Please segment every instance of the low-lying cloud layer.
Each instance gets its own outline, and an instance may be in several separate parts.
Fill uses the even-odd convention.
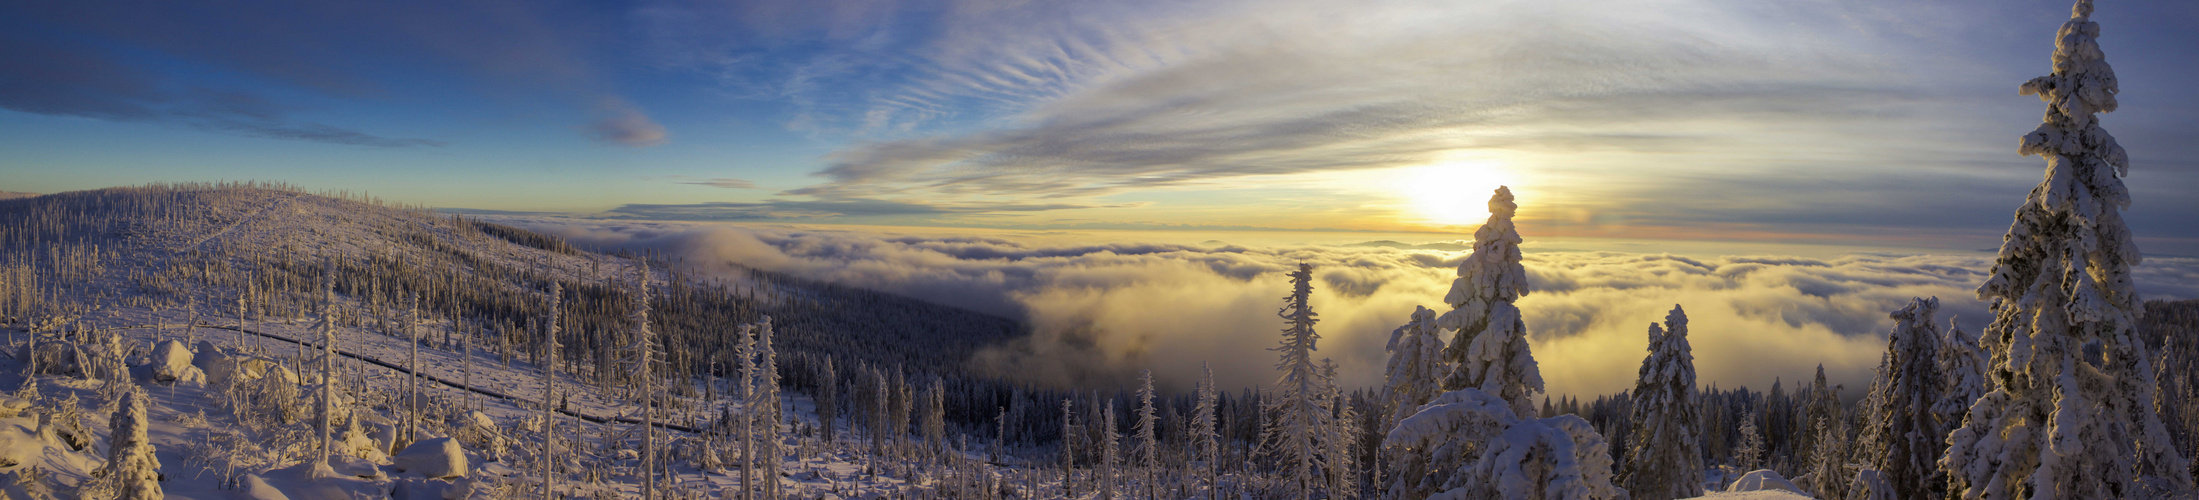
[[[1039,383],[1113,387],[1142,369],[1152,369],[1169,386],[1187,390],[1207,362],[1225,387],[1270,385],[1281,320],[1275,315],[1289,289],[1284,272],[1302,262],[1316,265],[1313,306],[1320,315],[1320,354],[1340,362],[1347,385],[1379,385],[1387,336],[1418,304],[1437,309],[1463,253],[1422,248],[1315,246],[1256,248],[1219,244],[1076,244],[1034,235],[940,236],[702,224],[522,220],[523,224],[597,247],[654,248],[714,271],[727,262],[830,282],[872,288],[1024,320],[1035,330],[1031,338],[984,352],[973,364]],[[1645,344],[1647,327],[1678,303],[1688,310],[1698,369],[1704,383],[1765,389],[1775,376],[1794,381],[1822,363],[1836,381],[1860,388],[1879,359],[1890,312],[1913,296],[1938,296],[1944,302],[1939,321],[1957,318],[1967,332],[1979,331],[1990,316],[1971,291],[1991,264],[1989,255],[1857,254],[1825,259],[1782,256],[1691,257],[1615,252],[1537,252],[1530,246],[1525,262],[1533,291],[1521,301],[1536,356],[1553,393],[1591,395],[1630,389]],[[2155,259],[2139,272],[2141,290],[2152,298],[2199,298],[2199,259]]]

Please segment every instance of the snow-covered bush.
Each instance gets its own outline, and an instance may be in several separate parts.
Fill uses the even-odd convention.
[[[1522,419],[1512,412],[1509,402],[1474,388],[1443,393],[1397,424],[1384,439],[1384,447],[1405,461],[1391,464],[1392,483],[1384,498],[1627,499],[1627,495],[1612,484],[1612,466],[1607,443],[1593,427],[1577,416],[1567,415],[1541,419]]]

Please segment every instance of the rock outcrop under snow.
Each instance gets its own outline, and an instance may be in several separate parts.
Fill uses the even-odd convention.
[[[417,473],[423,476],[433,478],[461,477],[469,473],[468,465],[463,448],[455,439],[447,437],[423,440],[409,445],[392,459],[393,464],[399,469],[409,473]]]

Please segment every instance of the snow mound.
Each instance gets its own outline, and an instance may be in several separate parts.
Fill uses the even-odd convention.
[[[151,373],[154,381],[169,383],[196,383],[203,384],[207,381],[205,372],[193,365],[195,354],[181,341],[171,339],[158,343],[151,356]]]
[[[415,472],[430,478],[460,477],[468,475],[468,465],[462,446],[453,438],[443,437],[420,441],[410,445],[392,459],[395,466],[401,470],[408,472]]]
[[[254,474],[246,474],[242,479],[242,487],[237,497],[242,500],[290,500],[288,496],[269,484],[261,476]]]
[[[11,418],[20,415],[31,407],[31,402],[24,399],[8,396],[0,396],[0,418]]]
[[[1782,491],[1798,494],[1805,494],[1801,488],[1791,481],[1772,470],[1764,469],[1749,472],[1745,474],[1738,480],[1726,488],[1727,492]]]

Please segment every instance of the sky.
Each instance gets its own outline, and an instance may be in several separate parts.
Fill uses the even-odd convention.
[[[2066,1],[1479,0],[1335,2],[1313,0],[1040,2],[1009,0],[754,1],[162,2],[0,2],[0,190],[39,193],[154,182],[261,179],[475,213],[554,212],[605,218],[1048,229],[1322,230],[1467,233],[1486,216],[1482,203],[1497,184],[1517,191],[1527,235],[1820,243],[1963,249],[1994,247],[2019,199],[2039,178],[2044,162],[2015,155],[2016,138],[2036,125],[2044,104],[2015,92],[2017,84],[2047,71],[2054,30],[2070,13]],[[2149,254],[2199,255],[2199,177],[2199,98],[2184,89],[2199,76],[2199,3],[2111,0],[2100,3],[2101,42],[2121,80],[2123,108],[2103,121],[2133,155],[2131,220]]]

